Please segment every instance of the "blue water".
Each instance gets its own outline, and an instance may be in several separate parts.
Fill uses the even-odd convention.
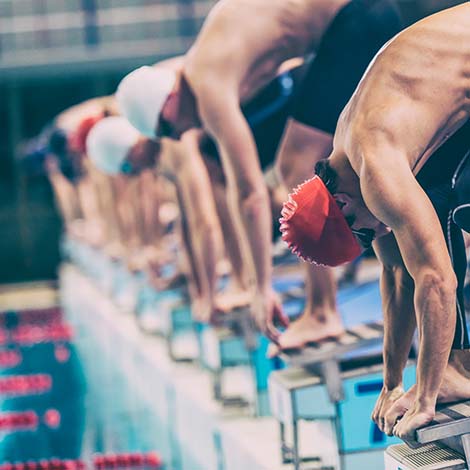
[[[1,404],[1,413],[30,410],[35,411],[39,418],[39,424],[36,430],[32,430],[12,432],[3,432],[0,444],[0,461],[21,461],[33,459],[46,459],[52,456],[63,459],[76,459],[80,457],[81,453],[85,424],[85,399],[86,391],[85,382],[80,362],[74,345],[69,343],[63,343],[59,347],[66,349],[70,355],[69,359],[63,363],[59,362],[55,357],[55,348],[59,346],[49,342],[30,346],[8,345],[19,351],[22,357],[22,362],[15,367],[2,370],[0,375],[50,374],[52,381],[52,387],[50,391],[37,395],[10,397],[3,397]],[[57,428],[48,426],[45,421],[46,412],[51,409],[56,410],[60,415],[60,424]]]
[[[135,400],[136,392],[119,363],[106,357],[90,331],[95,325],[89,323],[88,327],[76,325],[73,341],[45,342],[26,346],[11,342],[2,349],[13,349],[21,355],[21,362],[14,367],[4,368],[0,371],[0,378],[22,375],[39,374],[49,374],[52,380],[52,387],[44,393],[21,396],[1,396],[1,412],[3,416],[7,413],[31,411],[36,413],[39,420],[36,428],[24,430],[0,430],[0,462],[21,462],[55,458],[62,459],[84,459],[89,462],[94,453],[145,453],[159,450],[157,442],[164,444],[168,433],[166,429],[164,439],[162,425],[154,414],[148,411],[152,409],[151,403]],[[170,449],[163,449],[171,464]],[[48,417],[56,418],[52,422]]]

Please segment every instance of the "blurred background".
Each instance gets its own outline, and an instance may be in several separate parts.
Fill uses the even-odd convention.
[[[61,111],[88,98],[113,93],[120,79],[128,72],[139,65],[152,63],[164,58],[184,53],[190,46],[206,15],[216,1],[209,0],[0,0],[0,283],[55,278],[59,259],[58,248],[60,221],[54,208],[52,194],[45,176],[40,172],[23,172],[18,157],[25,142],[34,136]],[[433,11],[459,2],[446,0],[399,0],[407,24]]]
[[[216,0],[0,0],[0,470],[84,470],[82,459],[92,458],[95,470],[122,467],[162,468],[158,450],[168,470],[232,470],[265,468],[266,458],[292,463],[294,452],[279,442],[278,430],[284,425],[284,411],[269,412],[268,377],[271,372],[289,372],[280,358],[267,359],[268,340],[237,316],[231,325],[207,326],[192,318],[188,285],[154,286],[138,268],[130,269],[125,260],[72,237],[62,239],[64,259],[59,283],[60,252],[63,228],[42,159],[26,159],[37,136],[64,110],[91,98],[113,94],[122,77],[137,67],[186,53]],[[341,289],[338,299],[347,326],[374,321],[373,344],[364,369],[346,385],[353,389],[341,412],[334,408],[326,394],[305,401],[318,407],[328,426],[306,428],[310,441],[336,461],[338,449],[354,461],[354,469],[373,468],[356,459],[359,453],[378,452],[380,461],[388,440],[370,421],[371,407],[383,384],[380,370],[382,358],[381,315],[377,262],[365,263],[372,277]],[[282,260],[273,287],[282,294],[285,311],[298,313],[304,309],[304,282],[295,258],[293,268]],[[463,0],[397,0],[406,25]],[[159,276],[170,278],[178,268],[171,255],[179,249],[170,239],[163,252],[170,257]],[[285,392],[280,378],[269,392],[277,399]],[[359,364],[359,358],[351,355],[351,370]],[[231,368],[231,376],[222,382],[222,372]],[[66,459],[67,465],[54,464],[52,458]],[[32,460],[31,466],[5,463]],[[319,378],[309,384],[317,394]],[[290,409],[283,397],[278,409]],[[337,417],[345,416],[346,427]],[[260,467],[246,462],[263,462]],[[407,381],[413,368],[407,367]]]
[[[55,277],[58,258],[59,219],[54,209],[52,194],[44,175],[22,172],[18,156],[25,141],[33,137],[62,110],[87,99],[112,93],[123,75],[139,65],[153,63],[164,58],[184,53],[189,47],[214,1],[204,0],[0,0],[0,262],[0,283]]]

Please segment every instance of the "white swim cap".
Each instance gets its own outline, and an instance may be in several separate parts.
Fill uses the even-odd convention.
[[[126,116],[130,123],[144,135],[150,138],[155,138],[155,133],[160,113],[167,99],[174,87],[176,80],[176,73],[168,68],[155,68],[147,66],[143,66],[128,74],[120,83],[116,92],[116,96],[120,110],[124,116]]]
[[[87,154],[94,165],[100,170],[107,174],[115,175],[119,173],[126,158],[130,150],[137,142],[140,136],[139,132],[130,124],[126,118],[114,116],[105,118],[96,124],[89,133],[86,144],[87,148]]]

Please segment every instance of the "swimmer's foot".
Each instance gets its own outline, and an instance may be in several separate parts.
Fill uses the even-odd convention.
[[[300,318],[290,324],[286,330],[279,338],[279,342],[277,345],[271,344],[268,353],[268,357],[273,357],[277,355],[284,349],[296,349],[304,347],[308,342],[317,342],[328,339],[340,337],[345,331],[340,317],[337,312],[329,312],[326,316],[324,311],[320,314],[314,314],[305,312]]]
[[[130,272],[132,273],[136,273],[144,270],[145,269],[147,264],[146,261],[144,254],[138,251],[137,251],[133,253],[127,258],[127,266]]]
[[[220,325],[226,319],[227,315],[236,311],[244,310],[248,310],[252,302],[252,296],[249,291],[236,289],[234,290],[226,291],[218,294],[215,300],[213,309],[210,320],[210,323],[214,325]]]
[[[237,309],[250,307],[249,306],[252,300],[252,296],[249,291],[236,290],[238,291],[229,291],[223,292],[216,297],[215,304],[215,311],[220,314],[226,314],[231,312]]]
[[[466,400],[470,400],[470,378],[469,373],[464,373],[463,369],[456,363],[451,359],[445,371],[443,381],[437,399],[437,404],[446,404]],[[394,403],[386,414],[385,419],[385,432],[390,435],[396,422],[404,416],[407,411],[411,409],[416,400],[417,386],[413,385],[405,394]]]
[[[118,242],[112,242],[108,244],[104,247],[105,254],[106,253],[113,261],[117,261],[123,258],[125,254],[125,250],[123,246],[123,245]]]

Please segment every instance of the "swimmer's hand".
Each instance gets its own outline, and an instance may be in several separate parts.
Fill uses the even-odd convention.
[[[252,311],[252,314],[259,329],[273,342],[277,343],[281,333],[274,324],[279,324],[282,326],[287,327],[289,323],[289,319],[283,310],[280,298],[276,292],[271,287],[264,292],[259,292],[255,294]]]
[[[393,422],[389,422],[391,418],[390,413],[394,405],[405,393],[402,385],[397,386],[397,387],[389,389],[384,386],[376,402],[372,415],[372,419],[380,430],[388,435],[392,435],[392,430],[396,423],[396,417]],[[407,411],[404,409],[403,413]]]
[[[417,399],[412,407],[406,412],[402,419],[399,420],[393,429],[393,434],[404,441],[409,447],[414,448],[419,447],[419,445],[416,441],[416,430],[417,430],[431,423],[435,415],[435,405],[421,405]]]

